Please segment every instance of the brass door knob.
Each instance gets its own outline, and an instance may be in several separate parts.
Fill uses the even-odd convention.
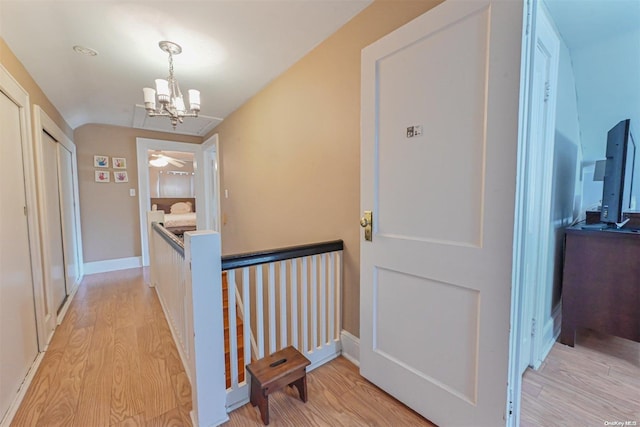
[[[363,216],[360,220],[360,224],[363,228],[368,226],[371,225],[371,224],[366,216]]]

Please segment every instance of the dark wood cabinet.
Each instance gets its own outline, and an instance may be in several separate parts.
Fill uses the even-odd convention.
[[[572,226],[565,231],[565,254],[562,290],[562,322],[560,342],[574,347],[576,328],[586,328],[640,342],[640,233],[629,230],[590,230]]]

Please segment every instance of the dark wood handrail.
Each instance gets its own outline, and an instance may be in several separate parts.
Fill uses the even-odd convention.
[[[229,270],[244,267],[246,267],[279,261],[343,250],[343,240],[334,240],[325,242],[301,245],[240,254],[227,255],[222,257],[222,270]]]
[[[158,222],[153,222],[152,225],[153,230],[157,231],[162,238],[168,243],[184,258],[184,243],[172,233],[164,228],[163,224]]]

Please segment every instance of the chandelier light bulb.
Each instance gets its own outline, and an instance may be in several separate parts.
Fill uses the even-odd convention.
[[[200,109],[200,92],[197,90],[193,89],[189,89],[188,92],[189,96],[190,108],[195,111],[199,111]]]
[[[155,110],[155,98],[156,92],[154,89],[150,88],[143,88],[143,89],[145,108]]]

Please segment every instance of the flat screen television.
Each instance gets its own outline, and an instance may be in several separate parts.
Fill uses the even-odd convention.
[[[635,208],[635,197],[634,180],[636,157],[636,145],[630,119],[621,121],[608,131],[607,137],[606,160],[603,188],[601,222],[609,224],[622,224],[624,220],[623,213]]]

